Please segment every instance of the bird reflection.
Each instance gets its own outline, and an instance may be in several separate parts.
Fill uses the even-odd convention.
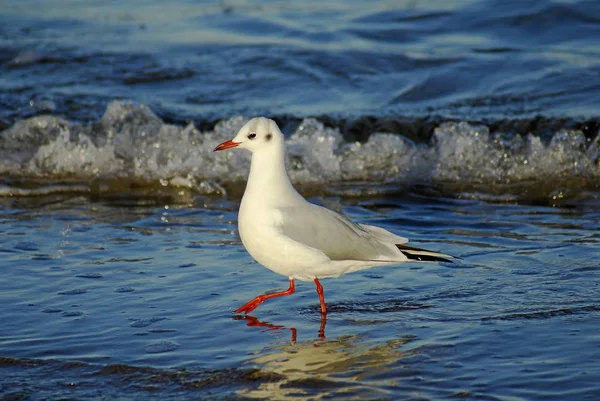
[[[404,345],[418,338],[413,336],[395,336],[383,342],[378,340],[366,341],[361,334],[346,334],[324,340],[325,322],[324,316],[319,331],[319,339],[295,342],[296,330],[279,325],[260,321],[252,316],[242,315],[235,318],[239,320],[245,320],[247,325],[263,327],[267,330],[290,330],[293,336],[292,343],[282,343],[278,341],[267,345],[261,343],[259,348],[247,362],[258,368],[263,376],[270,379],[260,380],[252,386],[244,386],[236,392],[244,399],[277,400],[293,399],[302,401],[332,399],[364,399],[366,395],[372,395],[367,398],[388,399],[390,395],[384,390],[380,392],[372,384],[382,379],[394,386],[399,386],[404,379],[413,382],[421,377],[422,367],[418,366],[412,367],[410,361],[406,364],[401,361],[404,357],[413,358],[424,351],[418,346],[402,351]]]
[[[275,324],[265,321],[261,321],[254,316],[245,314],[243,315],[237,315],[232,318],[235,320],[242,320],[246,321],[246,326],[251,327],[263,327],[269,330],[290,330],[291,334],[291,343],[295,344],[297,340],[297,329],[292,327],[286,327],[282,325]],[[326,314],[321,314],[320,327],[318,331],[318,337],[321,339],[325,339],[325,329],[327,321]]]

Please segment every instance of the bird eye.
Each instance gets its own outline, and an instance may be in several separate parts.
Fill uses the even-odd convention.
[[[256,137],[256,133],[250,133],[247,137],[252,140],[253,139]]]

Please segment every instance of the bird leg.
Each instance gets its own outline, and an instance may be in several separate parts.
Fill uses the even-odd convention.
[[[269,299],[282,296],[287,296],[293,294],[295,291],[295,286],[294,279],[290,277],[289,282],[289,287],[287,290],[279,292],[268,294],[260,295],[256,297],[239,308],[234,311],[234,313],[244,313],[248,314],[264,302]]]
[[[323,288],[317,278],[315,278],[314,281],[316,286],[316,290],[318,294],[320,302],[321,313],[323,314],[323,315],[327,313],[326,308],[324,297]]]

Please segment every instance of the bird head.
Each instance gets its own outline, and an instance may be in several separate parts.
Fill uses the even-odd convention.
[[[258,117],[252,119],[241,128],[236,136],[232,139],[224,142],[215,147],[214,151],[219,151],[237,147],[247,149],[254,153],[263,150],[281,146],[283,142],[283,135],[274,121],[263,117]]]

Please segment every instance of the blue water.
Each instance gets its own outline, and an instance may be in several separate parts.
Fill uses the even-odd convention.
[[[600,7],[597,2],[576,1],[280,2],[231,1],[221,2],[36,2],[4,1],[0,8],[0,321],[0,395],[7,399],[373,399],[592,400],[600,398],[600,261]],[[310,201],[344,213],[357,222],[378,225],[411,239],[412,244],[461,257],[460,263],[412,263],[377,268],[323,281],[329,314],[322,320],[314,284],[299,282],[295,295],[267,301],[246,318],[231,312],[258,294],[287,288],[287,279],[263,268],[248,256],[237,235],[237,213],[250,159],[244,152],[212,153],[213,146],[232,137],[251,115],[273,116],[287,136],[289,176]]]
[[[271,115],[360,117],[366,115],[416,118],[435,115],[461,119],[553,117],[597,118],[600,101],[600,49],[600,5],[594,1],[427,1],[337,2],[233,1],[171,2],[167,5],[151,0],[123,4],[119,2],[64,1],[44,2],[21,0],[4,2],[0,13],[1,117],[10,123],[24,116],[48,112],[74,119],[88,119],[100,116],[108,102],[116,98],[134,100],[175,121],[224,119],[233,115]]]
[[[5,203],[2,228],[3,273],[1,355],[20,359],[2,361],[4,393],[20,392],[56,397],[88,398],[106,386],[106,395],[120,392],[126,384],[107,382],[102,366],[120,364],[130,366],[113,368],[123,381],[135,380],[152,383],[154,374],[168,377],[156,384],[156,396],[176,395],[183,400],[212,390],[224,395],[306,398],[309,394],[342,398],[437,399],[465,394],[468,399],[595,399],[598,395],[600,294],[598,254],[600,211],[598,207],[568,209],[503,205],[409,195],[360,200],[348,199],[336,204],[353,219],[397,231],[412,238],[415,244],[452,253],[465,259],[460,264],[410,264],[380,268],[323,281],[329,309],[326,322],[320,320],[318,298],[311,283],[298,283],[297,294],[261,304],[249,320],[237,320],[230,312],[261,292],[286,288],[288,281],[251,261],[236,235],[236,212],[239,202],[200,197],[191,205],[175,207],[114,202],[90,202],[80,197]],[[62,361],[43,375],[31,367],[37,365],[26,358]],[[260,380],[243,379],[252,366],[277,377]],[[153,391],[140,387],[131,397],[149,397]],[[195,387],[189,383],[199,375],[211,378]],[[220,379],[230,367],[238,370],[230,380]],[[162,370],[135,372],[135,366],[151,366]],[[182,378],[175,373],[184,367],[192,378]],[[336,207],[333,199],[312,198]],[[17,376],[32,377],[27,383],[13,379]],[[64,381],[75,383],[68,387],[55,387]]]

